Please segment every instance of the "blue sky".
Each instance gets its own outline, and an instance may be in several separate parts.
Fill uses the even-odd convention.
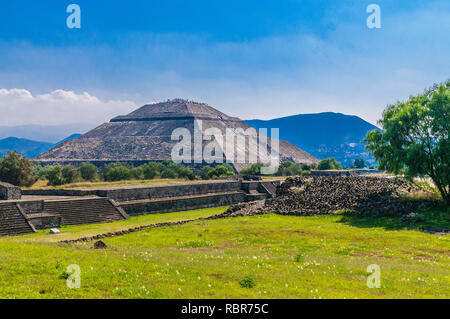
[[[224,1],[175,0],[155,1],[58,0],[34,1],[16,0],[3,3],[0,12],[0,110],[4,115],[0,125],[92,123],[102,122],[119,113],[125,113],[147,102],[179,97],[206,102],[231,115],[245,119],[258,118],[265,119],[301,113],[332,111],[358,115],[374,124],[386,105],[420,92],[433,84],[450,78],[450,1],[433,0],[423,1],[348,1],[344,0]],[[71,2],[81,6],[82,28],[78,30],[66,28],[66,8]],[[366,7],[373,2],[381,7],[381,29],[368,29]]]

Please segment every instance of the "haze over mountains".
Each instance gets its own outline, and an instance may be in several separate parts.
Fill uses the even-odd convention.
[[[304,150],[317,158],[321,159],[333,157],[347,168],[357,158],[364,157],[370,164],[375,161],[365,152],[364,145],[361,141],[366,135],[368,131],[378,128],[370,123],[356,116],[330,112],[325,113],[303,114],[296,115],[268,120],[248,120],[244,122],[256,128],[279,128],[280,139],[285,140]]]

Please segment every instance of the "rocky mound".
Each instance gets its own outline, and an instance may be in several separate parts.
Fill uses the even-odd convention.
[[[268,211],[265,208],[265,203],[263,199],[258,201],[254,201],[245,203],[241,203],[233,205],[227,210],[224,213],[212,216],[210,219],[226,218],[231,217],[249,216],[256,215],[264,214]]]
[[[394,215],[403,214],[432,205],[432,201],[403,200],[401,196],[409,193],[420,192],[421,188],[402,179],[370,177],[347,177],[318,176],[314,177],[299,177],[289,178],[277,188],[277,198],[266,201],[264,210],[276,213],[302,215],[329,214],[345,209],[354,210],[361,214],[376,215]]]

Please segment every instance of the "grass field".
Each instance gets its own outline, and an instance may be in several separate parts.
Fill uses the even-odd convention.
[[[270,214],[258,216],[192,222],[182,225],[149,229],[127,235],[103,239],[108,249],[97,250],[91,249],[93,242],[60,245],[57,240],[75,238],[153,223],[205,217],[222,212],[225,208],[142,216],[115,223],[66,227],[62,227],[62,235],[50,235],[45,231],[30,235],[0,238],[0,297],[5,298],[386,298],[450,298],[450,236],[427,234],[414,229],[437,224],[449,228],[449,212],[430,211],[422,224],[405,227],[398,218],[363,218],[345,215],[301,217]],[[69,289],[66,285],[66,266],[77,263],[81,270],[81,288]],[[367,288],[366,281],[369,274],[366,270],[372,263],[381,267],[381,288]]]

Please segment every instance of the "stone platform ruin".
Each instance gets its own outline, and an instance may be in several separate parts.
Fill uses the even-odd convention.
[[[23,199],[3,202],[4,206],[0,205],[0,235],[10,235],[27,233],[42,229],[57,227],[64,225],[76,225],[109,222],[126,219],[131,215],[136,215],[172,212],[233,205],[239,203],[270,198],[275,195],[276,188],[280,181],[253,181],[231,180],[218,180],[214,181],[206,181],[119,187],[110,187],[94,189],[57,189],[23,190]]]
[[[18,187],[8,183],[0,182],[0,200],[17,200],[21,199],[22,193],[21,189]]]

